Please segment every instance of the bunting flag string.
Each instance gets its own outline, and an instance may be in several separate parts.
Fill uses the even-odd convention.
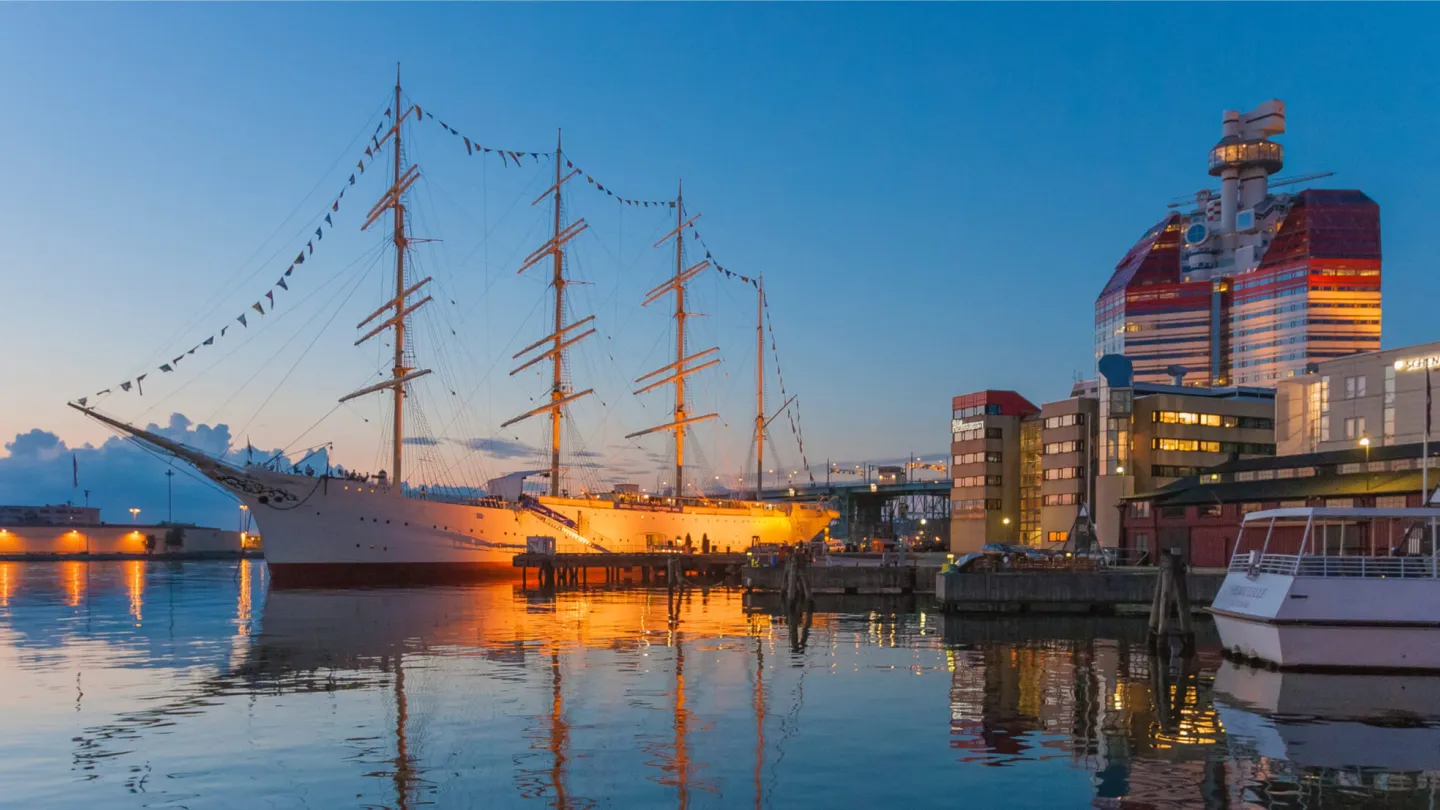
[[[544,152],[508,150],[484,146],[477,140],[465,135],[430,112],[425,112],[418,104],[411,107],[419,121],[432,120],[442,129],[461,140],[465,147],[467,155],[479,155],[494,154],[499,156],[504,167],[521,167],[527,158],[538,166],[542,159],[549,160],[554,157],[554,151]]]
[[[692,230],[695,240],[699,241],[705,252],[705,258],[711,262],[716,271],[722,273],[726,278],[737,279],[757,289],[759,288],[758,279],[749,277],[730,270],[719,264],[708,247],[698,230],[692,224]]]
[[[181,360],[196,353],[200,348],[215,346],[217,339],[224,339],[236,321],[242,329],[248,329],[250,317],[262,317],[267,314],[267,308],[261,301],[267,302],[270,313],[274,311],[276,304],[276,290],[289,291],[290,285],[286,278],[292,277],[296,268],[305,263],[307,256],[314,255],[315,242],[323,240],[324,231],[334,228],[333,214],[338,212],[347,187],[356,183],[356,174],[351,174],[338,194],[326,205],[322,223],[314,230],[314,238],[307,241],[306,248],[301,250],[263,297],[249,306],[259,315],[252,316],[243,311],[229,323],[222,326],[218,333],[210,336],[180,355],[157,367],[161,373],[170,373],[176,371]],[[120,391],[128,393],[132,388],[143,397],[142,383],[149,372],[117,384]],[[92,395],[75,400],[82,408],[90,401],[111,393],[113,389],[107,388]],[[379,157],[379,146],[377,142],[365,150],[366,155],[373,161]],[[358,172],[363,174],[367,165],[363,157],[357,164]],[[386,121],[381,121],[375,132],[376,137],[384,127]],[[391,111],[387,109],[386,119],[393,117]]]
[[[624,197],[614,192],[613,188],[608,188],[595,179],[592,175],[574,164],[572,160],[566,159],[566,168],[575,170],[585,177],[588,185],[592,185],[599,191],[603,192],[620,204],[633,207],[676,208],[676,200],[640,200]]]
[[[804,447],[798,396],[795,400],[793,411],[789,408],[785,409],[792,433],[795,437],[802,460],[802,464],[811,483],[816,482],[810,468]],[[781,369],[779,356],[767,297],[762,301],[764,310],[766,327],[769,334],[776,375],[780,385],[782,401],[789,401],[788,392]]]

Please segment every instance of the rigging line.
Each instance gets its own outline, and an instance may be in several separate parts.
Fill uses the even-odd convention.
[[[364,277],[363,274],[351,288],[349,292],[331,314],[306,347],[301,351],[300,355],[281,379],[272,389],[270,393],[252,415],[240,432],[244,433],[288,380],[295,370],[308,354],[310,350],[338,316],[350,299],[358,289]],[[310,325],[320,313],[318,311],[315,316],[302,327],[301,331]],[[287,346],[282,346],[280,351],[284,350]],[[279,352],[271,357],[278,356]]]
[[[235,392],[232,396],[225,399],[210,415],[207,419],[207,421],[213,420],[216,415],[218,414],[220,409],[242,391],[262,373],[276,357],[288,347],[289,343],[288,340],[283,344],[263,363],[256,370]],[[355,283],[357,288],[361,284],[366,277],[372,272],[377,265],[377,261],[379,257],[378,251],[376,257],[371,260],[370,267],[363,273],[356,277]],[[296,330],[295,335],[297,336],[307,328],[317,318],[323,313],[323,306],[312,315],[309,320],[302,324],[300,328]],[[317,288],[311,295],[319,294],[320,290],[329,285],[330,282],[326,282],[321,288]],[[343,271],[334,276],[332,280],[336,280],[344,277]],[[252,414],[250,421],[253,422],[256,414]],[[281,315],[283,315],[296,310],[289,310],[285,313]],[[336,295],[340,294],[338,290],[335,294]],[[352,288],[351,294],[353,294],[354,288]],[[347,294],[346,299],[348,300],[349,296]],[[311,345],[313,346],[314,341],[313,339]],[[309,298],[309,296],[300,303]],[[332,321],[334,316],[332,314]],[[273,397],[273,390],[271,395]],[[269,399],[267,396],[267,403]],[[332,296],[332,302],[334,299]],[[323,329],[320,331],[323,333]],[[247,422],[248,427],[249,422]]]
[[[163,345],[173,345],[181,335],[191,330],[214,314],[225,294],[225,290],[235,285],[235,280],[244,270],[285,227],[312,197],[342,160],[348,156],[355,145],[365,134],[370,124],[379,114],[380,106],[385,105],[383,101],[367,118],[365,123],[310,189],[297,203],[266,239],[260,243],[249,257],[239,265],[231,275],[209,299],[196,310],[196,317],[182,325]],[[280,246],[239,284],[248,283],[261,269],[275,259],[284,247]],[[147,362],[142,365],[141,370],[148,368],[169,350],[157,349]],[[311,222],[317,221],[319,217],[312,217]]]
[[[320,418],[288,444],[282,447],[282,451],[287,453],[307,435],[342,407],[344,403],[337,403],[334,407]]]
[[[292,313],[298,311],[304,304],[343,276],[344,272],[362,260],[363,256],[323,281],[292,306],[268,321],[262,322],[253,330],[246,328],[247,336],[224,355],[189,378],[179,387],[161,395],[135,418],[143,418],[156,408],[165,404],[185,390],[191,385],[218,367],[262,334],[268,326],[284,320]]]

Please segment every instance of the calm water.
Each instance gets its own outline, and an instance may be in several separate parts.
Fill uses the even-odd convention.
[[[663,591],[621,590],[526,595],[514,584],[402,590],[268,591],[263,563],[154,564],[134,563],[0,564],[0,805],[31,808],[226,807],[826,807],[1240,808],[1440,807],[1440,679],[1279,675],[1225,665],[1205,648],[1192,668],[1159,667],[1143,652],[1143,623],[1130,620],[960,619],[861,601],[793,626],[734,591],[692,592],[672,606]]]

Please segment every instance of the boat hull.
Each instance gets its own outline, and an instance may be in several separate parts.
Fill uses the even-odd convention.
[[[641,552],[687,546],[699,552],[707,539],[713,550],[742,550],[756,542],[781,544],[810,538],[824,529],[835,512],[811,505],[742,503],[682,508],[660,504],[624,504],[594,499],[542,499],[544,511],[562,516],[569,526],[523,505],[489,501],[469,504],[404,497],[382,486],[343,479],[305,477],[252,468],[241,471],[214,471],[211,477],[241,498],[251,511],[261,536],[274,583],[281,587],[338,584],[378,585],[516,576],[512,557],[525,550],[527,537],[552,537],[559,553]]]
[[[1343,577],[1313,577],[1231,571],[1210,610],[1225,650],[1237,656],[1261,661],[1283,668],[1384,670],[1440,670],[1440,580]]]

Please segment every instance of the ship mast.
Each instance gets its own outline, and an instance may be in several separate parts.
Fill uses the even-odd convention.
[[[757,280],[757,379],[756,429],[755,436],[757,458],[755,496],[755,500],[761,500],[763,483],[763,450],[766,423],[764,399],[764,348],[763,329],[764,305],[763,274]]]
[[[428,296],[413,305],[406,305],[409,297],[431,281],[430,276],[407,288],[405,258],[409,240],[406,234],[404,194],[419,177],[418,164],[404,169],[401,139],[402,123],[414,108],[401,111],[402,97],[399,66],[397,62],[394,108],[394,125],[377,143],[382,145],[393,136],[393,183],[370,211],[362,230],[367,230],[388,209],[393,215],[392,238],[396,253],[394,298],[380,307],[355,327],[359,330],[389,311],[394,311],[392,316],[355,341],[356,347],[388,328],[393,328],[394,354],[391,379],[357,390],[340,399],[341,403],[363,395],[387,389],[393,391],[392,457],[391,493],[403,493],[403,422],[405,387],[408,382],[430,373],[429,369],[415,369],[406,365],[405,342],[409,316],[432,299]]]
[[[540,413],[549,412],[551,442],[548,492],[552,497],[561,495],[561,422],[565,406],[591,393],[593,388],[570,396],[564,377],[565,350],[597,330],[593,328],[569,340],[565,336],[574,328],[593,321],[591,316],[571,324],[565,325],[564,292],[568,282],[564,274],[564,245],[589,226],[582,219],[562,229],[562,185],[580,171],[576,169],[562,177],[562,142],[557,132],[557,147],[555,153],[555,184],[533,201],[532,206],[554,193],[552,237],[526,259],[518,273],[522,273],[541,262],[547,255],[552,257],[552,286],[554,290],[554,329],[552,333],[518,352],[511,358],[517,360],[528,353],[548,344],[550,348],[511,371],[510,376],[546,359],[552,360],[552,379],[549,402],[504,423],[500,427],[507,427]]]
[[[674,421],[628,434],[627,439],[661,431],[672,431],[674,435],[675,458],[674,465],[675,482],[674,492],[677,497],[684,496],[684,438],[687,425],[719,417],[717,412],[692,417],[687,414],[684,378],[689,375],[719,363],[718,357],[696,366],[686,366],[693,361],[719,350],[717,346],[686,356],[685,321],[690,314],[685,308],[685,283],[711,266],[708,259],[688,268],[684,267],[684,231],[696,221],[700,215],[685,219],[682,181],[675,202],[676,228],[653,245],[658,248],[671,238],[675,238],[675,271],[671,278],[647,293],[641,306],[647,306],[673,290],[676,295],[675,317],[676,327],[676,361],[636,379],[640,383],[668,371],[674,373],[634,391],[638,395],[670,383],[675,385]]]

